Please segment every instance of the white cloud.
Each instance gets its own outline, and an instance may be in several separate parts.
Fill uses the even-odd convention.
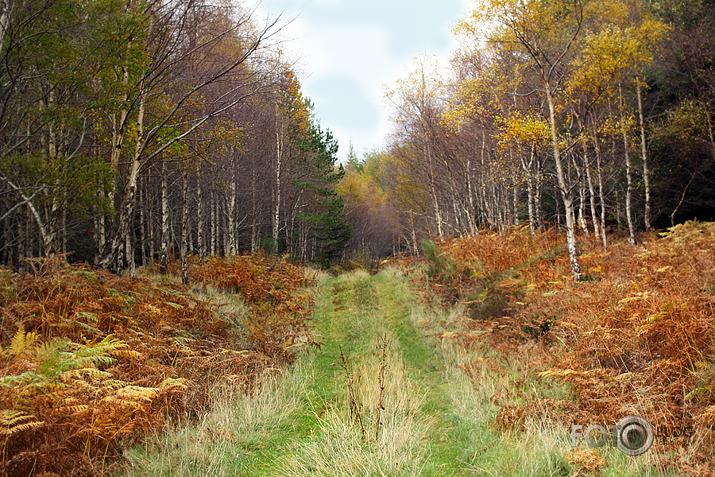
[[[379,118],[370,132],[351,130],[342,127],[338,124],[322,124],[333,131],[341,146],[341,156],[347,153],[348,144],[351,140],[359,154],[382,144],[389,129],[389,119],[383,107],[383,90],[382,85],[394,81],[399,75],[407,58],[401,58],[390,55],[388,46],[389,34],[388,29],[372,26],[361,26],[314,28],[305,20],[299,19],[290,26],[292,36],[301,38],[302,46],[301,63],[307,68],[307,77],[303,83],[306,96],[317,98],[321,92],[310,89],[325,77],[348,76],[356,82],[374,110],[379,112]],[[320,104],[316,103],[316,109],[320,114]]]
[[[298,59],[298,68],[305,94],[315,100],[317,114],[322,126],[333,131],[341,146],[341,157],[346,154],[351,139],[358,153],[383,145],[390,130],[389,113],[383,97],[383,85],[392,85],[410,69],[413,57],[420,52],[413,51],[403,56],[396,55],[390,46],[391,34],[394,48],[394,35],[399,35],[402,29],[411,27],[399,19],[376,17],[373,24],[355,24],[356,19],[338,15],[333,23],[311,23],[310,20],[319,21],[314,15],[317,8],[344,6],[344,0],[266,0],[258,11],[268,11],[265,4],[270,4],[272,12],[286,11],[286,18],[298,15],[281,33],[286,40],[284,47],[289,56]],[[321,97],[326,98],[327,91],[322,90],[330,79],[338,79],[351,77],[351,89],[346,86],[347,94],[358,86],[360,95],[373,111],[371,117],[374,124],[371,129],[351,127],[349,121],[332,118],[333,124],[321,116]],[[474,0],[460,0],[461,13],[448,24],[433,24],[440,31],[441,38],[449,37],[448,45],[442,45],[442,51],[432,50],[423,53],[436,55],[446,63],[458,43],[450,33],[454,23],[468,12]],[[345,115],[360,113],[350,109],[349,101],[345,101]],[[331,104],[331,113],[336,109],[335,104]],[[363,17],[362,22],[370,21]],[[352,121],[363,125],[364,122]],[[367,108],[358,108],[364,112]]]

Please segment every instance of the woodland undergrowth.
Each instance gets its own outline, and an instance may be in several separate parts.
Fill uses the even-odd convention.
[[[566,386],[568,393],[560,398],[523,392],[525,385],[497,391],[491,399],[502,408],[493,424],[500,429],[522,431],[545,420],[569,433],[572,424],[614,424],[626,415],[643,415],[655,427],[656,437],[652,453],[659,456],[658,468],[686,475],[711,475],[715,454],[715,346],[715,223],[688,222],[658,234],[645,235],[640,246],[629,245],[626,240],[611,244],[605,252],[599,242],[580,236],[580,261],[586,277],[576,282],[570,275],[568,257],[563,241],[553,230],[532,238],[527,229],[517,227],[504,234],[485,232],[477,236],[424,243],[429,290],[438,294],[445,305],[462,304],[464,311],[464,331],[449,336],[466,347],[477,348],[487,345],[507,356],[517,353],[531,355],[529,374],[519,379],[536,381],[541,387]],[[593,450],[572,450],[572,461],[584,460],[584,472],[598,472],[605,459],[592,459]],[[484,362],[463,365],[466,374],[475,373]]]
[[[195,284],[190,288],[178,283],[178,264],[171,263],[168,277],[149,274],[143,278],[123,278],[82,265],[70,265],[59,257],[29,261],[30,272],[19,273],[6,269],[0,270],[0,453],[2,475],[104,475],[121,466],[123,449],[146,436],[147,432],[164,427],[170,417],[196,416],[209,407],[211,393],[220,387],[249,390],[292,360],[298,347],[310,343],[307,324],[314,298],[307,288],[312,282],[303,269],[279,259],[260,254],[226,259],[192,260],[190,271]]]

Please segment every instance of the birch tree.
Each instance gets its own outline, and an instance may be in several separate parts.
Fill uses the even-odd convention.
[[[467,20],[460,23],[460,30],[479,38],[485,23],[496,22],[497,26],[487,39],[506,48],[514,48],[528,59],[540,82],[535,91],[543,95],[546,103],[553,159],[555,165],[557,184],[565,210],[567,243],[572,274],[577,280],[581,276],[576,239],[576,217],[574,203],[574,184],[568,180],[559,132],[561,126],[559,116],[559,95],[569,72],[568,64],[577,43],[583,36],[585,0],[562,0],[554,2],[524,1],[519,0],[497,1],[486,1],[482,7],[473,11]]]
[[[177,5],[172,3],[144,5],[150,7],[145,11],[147,62],[132,80],[136,86],[132,98],[127,98],[127,111],[136,112],[133,118],[136,135],[133,148],[128,154],[128,171],[119,189],[121,193],[111,240],[107,243],[100,263],[101,267],[111,267],[124,238],[134,209],[136,184],[140,172],[146,165],[176,144],[188,138],[211,119],[221,116],[258,91],[260,85],[254,70],[246,67],[250,59],[259,54],[276,30],[276,21],[256,28],[251,17],[251,12],[232,11],[221,8],[215,10],[216,16],[206,16],[203,21],[210,21],[211,28],[205,28],[196,45],[180,45],[188,23],[189,12],[195,7],[192,1]],[[157,95],[171,100],[162,113],[155,116],[151,124],[145,124],[147,105]],[[197,97],[219,81],[227,87],[207,101],[200,109],[191,107]],[[199,77],[185,78],[180,74],[188,61],[198,61],[202,72]],[[226,42],[232,47],[232,55],[228,58],[219,57],[217,62],[212,61],[217,49]],[[126,131],[131,115],[121,113],[118,131]],[[114,145],[115,150],[122,148],[123,134]],[[208,12],[213,11],[207,6],[201,10]]]

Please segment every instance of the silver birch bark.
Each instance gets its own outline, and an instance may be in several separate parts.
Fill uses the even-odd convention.
[[[626,125],[625,102],[622,92],[622,86],[619,84],[619,96],[622,120],[622,134],[624,149],[624,156],[626,168],[627,187],[626,190],[626,204],[625,202],[627,226],[629,233],[629,241],[631,244],[635,244],[635,238],[634,227],[632,217],[632,168],[629,147],[628,134]]]
[[[283,156],[284,140],[284,128],[282,114],[280,110],[280,106],[277,102],[276,107],[276,151],[275,176],[274,209],[272,219],[272,228],[273,250],[274,254],[278,252],[280,216],[281,196],[281,172]]]
[[[646,135],[644,123],[644,119],[640,78],[636,76],[636,85],[639,120],[640,135],[641,143],[641,156],[643,167],[643,174],[645,194],[645,200],[644,221],[646,230],[650,230],[651,226],[651,202],[650,179],[650,173],[648,165]]]
[[[169,210],[167,176],[166,162],[162,160],[161,177],[161,240],[160,263],[160,267],[161,273],[166,274],[168,264],[169,230]]]
[[[129,272],[129,276],[133,277],[136,276],[136,266],[134,258],[133,235],[130,227],[125,235],[125,242],[124,247],[126,264]]]
[[[550,129],[554,158],[556,166],[558,187],[560,190],[564,205],[566,218],[567,244],[572,275],[578,280],[581,275],[581,271],[578,259],[575,230],[575,213],[572,193],[571,189],[567,187],[561,156],[556,128],[555,109],[551,88],[548,81],[544,81],[549,114]]]
[[[181,232],[180,257],[181,261],[182,283],[186,285],[189,284],[188,257],[189,220],[188,214],[189,206],[189,179],[187,171],[183,171],[182,198]]]
[[[604,189],[603,178],[603,172],[600,145],[598,138],[598,134],[595,130],[594,135],[594,146],[596,154],[597,173],[599,189],[599,200],[601,208],[601,237],[604,251],[607,251],[606,219],[606,206]]]
[[[216,203],[215,198],[210,205],[210,229],[209,252],[211,256],[216,255],[217,233],[217,222]],[[210,195],[213,199],[214,194]]]
[[[233,177],[230,184],[230,190],[228,202],[227,230],[228,236],[228,249],[227,253],[230,255],[236,255],[237,251],[236,250],[237,246],[236,241],[236,226],[235,222],[236,206],[236,189],[237,185]]]
[[[259,249],[258,224],[257,190],[257,173],[255,159],[251,161],[251,212],[252,216],[251,227],[251,252],[256,253]]]
[[[197,179],[197,246],[199,257],[199,261],[203,263],[206,253],[204,233],[204,210],[202,186],[201,175],[201,168],[198,162],[196,167]]]
[[[139,195],[138,199],[139,205],[139,233],[141,260],[141,265],[146,265],[146,257],[147,255],[145,249],[147,242],[147,236],[145,228],[146,223],[145,212],[145,198],[146,194],[144,190],[146,187],[146,180],[140,180],[138,185]]]

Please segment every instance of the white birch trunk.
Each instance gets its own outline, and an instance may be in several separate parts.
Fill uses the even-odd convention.
[[[640,80],[637,76],[636,80],[637,98],[639,117],[639,122],[641,141],[641,156],[643,167],[643,173],[645,193],[645,200],[644,221],[646,230],[650,230],[651,226],[651,202],[650,179],[650,173],[648,165],[646,135],[644,123],[644,118],[642,100],[642,94]]]
[[[283,156],[284,140],[282,114],[280,110],[280,105],[276,104],[276,153],[275,176],[274,210],[273,209],[272,224],[273,252],[278,253],[280,216],[281,198],[281,172]]]
[[[144,190],[146,186],[146,180],[141,180],[138,185],[139,195],[138,199],[139,207],[139,233],[141,260],[141,265],[146,265],[146,258],[147,254],[145,249],[147,241],[147,236],[145,228],[146,223],[145,212],[145,198],[146,194]]]
[[[551,89],[549,84],[545,81],[547,102],[549,110],[549,118],[551,137],[554,156],[556,167],[558,184],[565,208],[567,235],[567,244],[572,274],[576,280],[580,279],[581,271],[578,259],[575,229],[575,214],[572,195],[569,188],[567,188],[559,146],[555,120],[555,108]]]
[[[591,214],[594,232],[594,236],[599,239],[600,235],[600,229],[597,215],[595,199],[595,192],[592,178],[590,161],[587,155],[587,145],[585,140],[584,142],[584,165],[589,193],[590,210]]]
[[[189,283],[188,258],[189,219],[188,212],[189,207],[188,200],[189,181],[188,172],[184,171],[182,175],[183,176],[182,195],[181,237],[180,252],[182,278],[183,284],[188,285]]]
[[[622,133],[624,149],[624,154],[626,169],[627,184],[626,195],[626,201],[625,205],[626,209],[626,217],[629,234],[629,241],[632,245],[636,243],[635,238],[634,227],[632,217],[632,171],[627,130],[625,122],[625,101],[623,97],[621,84],[619,86],[619,95],[622,117]]]
[[[601,237],[604,251],[607,251],[606,219],[606,206],[603,179],[603,173],[600,143],[598,137],[598,132],[594,130],[594,145],[596,156],[597,173],[599,190],[599,197],[601,216]]]
[[[160,267],[161,273],[165,274],[167,270],[168,262],[169,232],[169,214],[168,191],[166,162],[162,160],[161,177],[161,239],[160,262]]]
[[[215,198],[210,205],[210,243],[209,252],[211,256],[216,255],[217,233],[217,221],[216,202]]]
[[[232,179],[230,190],[228,204],[227,230],[228,236],[228,255],[236,255],[237,252],[235,215],[236,207],[236,188],[237,186]]]
[[[202,186],[201,175],[201,168],[198,163],[196,167],[197,177],[197,246],[199,257],[199,261],[203,263],[206,253],[204,231],[204,210]]]

